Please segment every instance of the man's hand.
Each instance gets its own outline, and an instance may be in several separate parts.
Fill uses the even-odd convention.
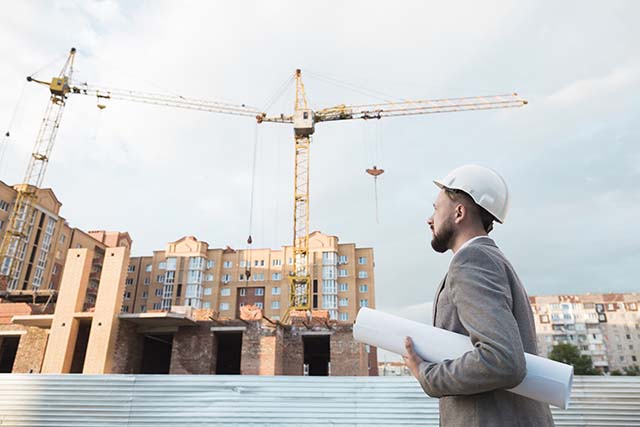
[[[406,365],[416,379],[419,379],[419,366],[424,360],[419,357],[415,351],[412,339],[409,337],[405,337],[405,346],[407,353],[403,358]]]

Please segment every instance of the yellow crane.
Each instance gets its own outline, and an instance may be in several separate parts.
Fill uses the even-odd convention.
[[[294,269],[290,278],[290,310],[302,310],[306,311],[311,309],[311,296],[310,277],[308,273],[309,231],[309,150],[311,138],[315,131],[315,124],[321,122],[356,119],[380,119],[384,117],[404,116],[520,107],[528,103],[515,93],[502,95],[407,101],[349,106],[341,105],[312,111],[308,106],[300,69],[295,71],[296,92],[293,115],[268,116],[263,113],[257,117],[258,123],[269,122],[293,124],[295,153],[293,239]]]
[[[514,93],[504,95],[407,101],[349,106],[341,105],[314,111],[309,109],[300,70],[295,71],[296,94],[293,114],[270,116],[249,106],[185,98],[181,96],[139,92],[127,90],[90,86],[86,84],[73,85],[71,81],[76,50],[72,48],[61,72],[49,82],[28,78],[28,80],[48,86],[51,93],[50,99],[23,182],[17,187],[18,195],[5,233],[0,246],[0,289],[16,289],[18,279],[30,231],[36,192],[43,180],[67,98],[71,94],[96,95],[101,109],[100,99],[116,99],[211,112],[255,117],[258,123],[268,122],[293,124],[295,153],[294,184],[293,240],[294,268],[290,277],[289,310],[311,310],[311,292],[308,270],[309,236],[309,150],[316,123],[331,121],[358,119],[379,119],[386,117],[521,107],[528,102]]]

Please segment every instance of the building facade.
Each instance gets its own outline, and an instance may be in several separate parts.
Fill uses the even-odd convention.
[[[591,357],[595,367],[606,373],[640,364],[640,312],[638,308],[640,304],[640,293],[612,293],[608,294],[560,295],[529,297],[536,323],[539,355],[547,357],[555,344],[568,343],[578,347],[582,353]]]
[[[218,313],[220,318],[229,319],[239,318],[240,310],[244,305],[254,305],[261,309],[266,317],[272,320],[280,320],[287,311],[289,303],[289,276],[293,268],[293,249],[289,245],[276,250],[266,249],[237,250],[230,248],[210,248],[207,243],[189,236],[168,244],[164,251],[154,251],[153,256],[131,257],[127,275],[123,308],[124,313],[138,313],[167,310],[172,306],[186,305],[198,309],[210,309]],[[352,324],[359,308],[364,306],[375,308],[374,259],[372,248],[360,248],[352,243],[340,244],[337,237],[314,232],[309,239],[312,310],[327,310],[330,320]]]

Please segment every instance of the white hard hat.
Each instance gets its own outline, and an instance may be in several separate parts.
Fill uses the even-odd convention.
[[[493,215],[498,222],[503,223],[509,209],[510,203],[509,192],[505,181],[497,172],[489,168],[475,165],[465,165],[452,170],[443,180],[434,180],[434,183],[440,188],[463,191],[467,194],[480,206]]]

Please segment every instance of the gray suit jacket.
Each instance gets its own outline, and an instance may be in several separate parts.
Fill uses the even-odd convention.
[[[522,381],[526,373],[524,352],[537,354],[534,320],[526,292],[509,261],[489,237],[480,237],[456,253],[452,260],[447,274],[440,285],[434,303],[433,320],[434,326],[469,336],[475,348],[454,360],[446,360],[440,363],[423,362],[420,366],[420,383],[427,395],[439,398],[440,422],[442,426],[531,426],[542,427],[554,425],[548,405],[515,394],[505,390],[516,386]]]

